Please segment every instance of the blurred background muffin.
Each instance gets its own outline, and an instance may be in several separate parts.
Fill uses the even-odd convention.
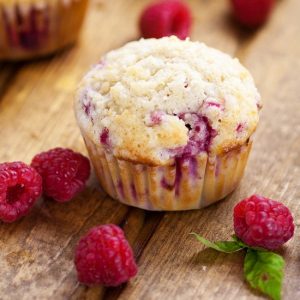
[[[50,54],[65,47],[74,43],[77,37],[83,21],[87,6],[88,0],[0,0],[0,60],[15,60],[30,59]]]

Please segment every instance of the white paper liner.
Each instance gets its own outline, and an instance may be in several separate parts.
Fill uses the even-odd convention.
[[[235,189],[242,178],[252,144],[251,140],[238,148],[214,157],[209,157],[204,153],[188,159],[176,159],[172,165],[154,167],[118,159],[104,149],[100,144],[96,145],[87,136],[83,136],[85,141],[89,154],[97,175],[103,188],[112,198],[116,199],[125,204],[149,210],[165,210],[169,211],[198,209],[209,205],[223,198]]]

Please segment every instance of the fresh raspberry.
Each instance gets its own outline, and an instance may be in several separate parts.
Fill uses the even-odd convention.
[[[261,247],[272,250],[280,247],[293,236],[294,230],[293,218],[288,208],[281,203],[258,195],[255,195],[243,200],[236,205],[234,209],[234,229],[236,234],[242,241],[250,246]]]
[[[5,222],[12,222],[24,216],[28,213],[42,193],[42,178],[36,171],[36,170],[22,162],[12,162],[10,163],[4,163],[0,164],[0,219]]]
[[[234,15],[237,20],[243,25],[249,28],[254,28],[259,26],[263,24],[268,18],[271,12],[274,5],[274,0],[231,0]]]
[[[133,256],[133,252],[120,227],[112,224],[93,227],[79,242],[76,248],[75,255],[75,264],[77,271],[79,281],[87,285],[96,284],[102,284],[106,286],[117,286],[127,281],[137,273],[137,267]]]
[[[41,153],[35,156],[32,161],[31,166],[34,167],[43,178],[43,189],[45,195],[54,199],[59,202],[65,202],[70,200],[78,193],[82,191],[90,174],[90,164],[88,158],[69,149],[57,148]]]
[[[160,38],[166,36],[176,35],[179,39],[185,39],[189,34],[192,21],[190,12],[189,7],[182,2],[178,0],[166,0],[151,5],[147,7],[143,12],[140,18],[140,28],[143,38]]]

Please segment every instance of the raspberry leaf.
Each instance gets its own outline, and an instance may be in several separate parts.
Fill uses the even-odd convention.
[[[195,233],[190,233],[193,234],[196,238],[196,239],[206,246],[210,248],[214,249],[221,252],[227,253],[231,253],[236,252],[245,248],[245,246],[241,245],[236,241],[225,241],[211,242],[208,240]]]
[[[244,263],[244,272],[246,279],[252,287],[259,290],[263,293],[269,296],[275,300],[281,300],[281,291],[283,275],[284,261],[282,257],[276,253],[264,251],[259,251],[248,248]]]
[[[234,234],[233,233],[232,238],[234,241],[235,241],[241,246],[245,248],[246,248],[250,247],[244,243]]]
[[[235,235],[232,235],[232,239],[235,241],[241,246],[245,248],[248,248],[253,250],[262,251],[262,252],[264,251],[268,251],[267,249],[259,247],[253,247],[246,244],[242,241]]]

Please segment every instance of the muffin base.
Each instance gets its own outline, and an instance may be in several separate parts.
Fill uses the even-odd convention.
[[[202,153],[196,156],[188,158],[175,158],[173,163],[167,166],[149,166],[118,159],[108,152],[100,145],[96,145],[87,136],[83,136],[92,162],[99,180],[104,190],[113,198],[125,204],[136,207],[142,208],[147,210],[164,211],[190,210],[205,207],[220,200],[230,193],[235,189],[242,178],[249,154],[251,150],[252,142],[248,140],[245,144],[220,155],[209,157],[206,153]]]
[[[47,0],[35,1],[33,0],[32,3],[20,3],[17,1],[13,4],[0,4],[0,59],[5,60],[19,60],[30,59],[45,56],[69,46],[75,42],[82,24],[87,6],[88,0],[65,0],[51,1]]]

